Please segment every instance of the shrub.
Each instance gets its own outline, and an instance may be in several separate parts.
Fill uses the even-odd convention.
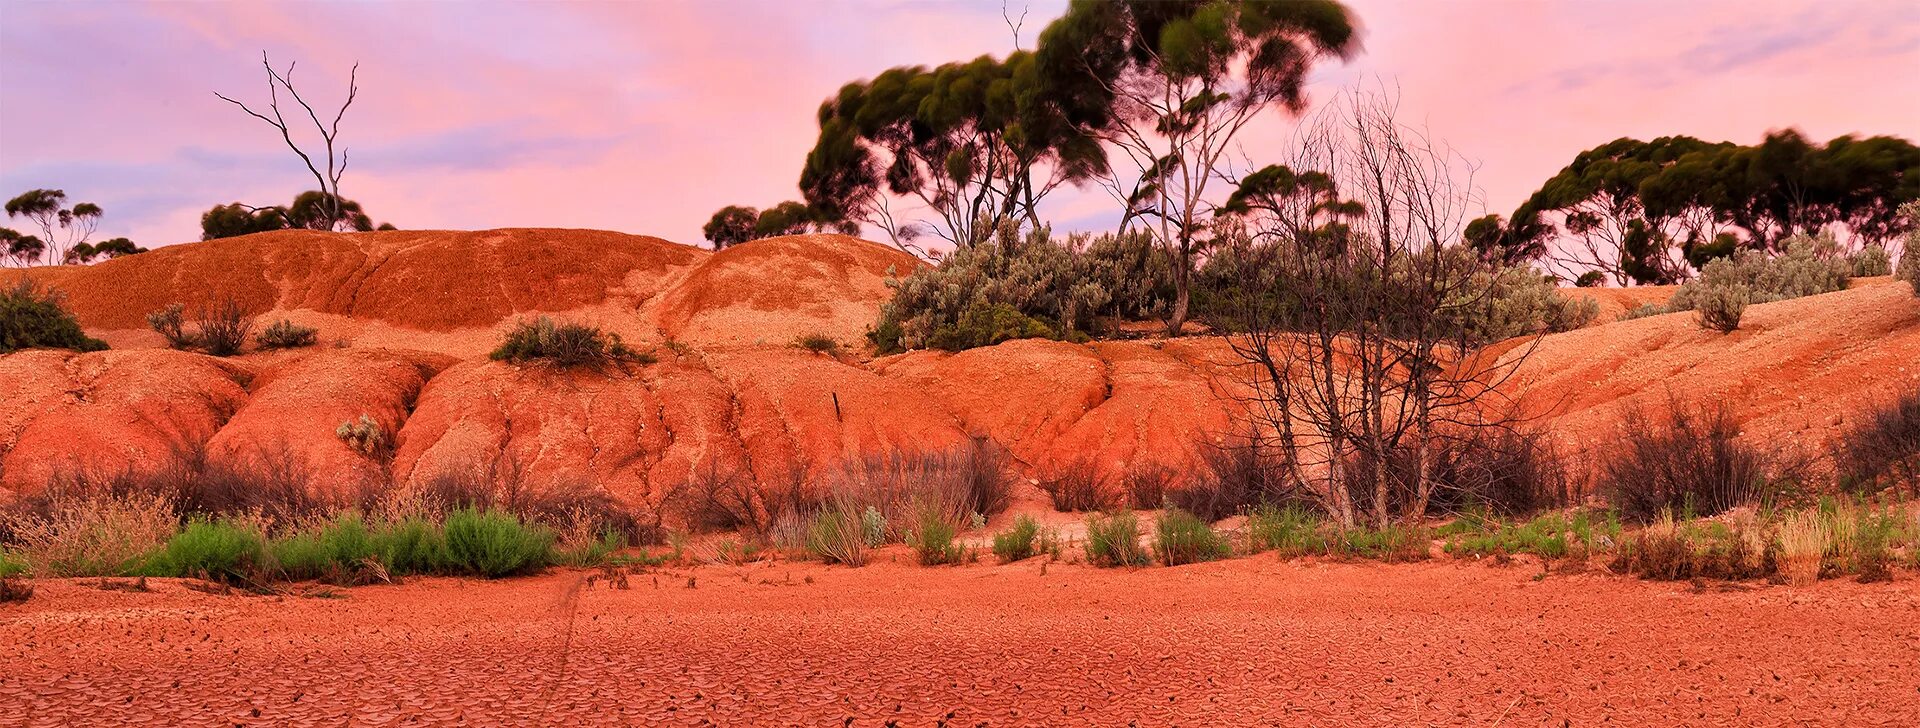
[[[172,576],[194,576],[222,582],[253,581],[261,574],[266,557],[266,548],[261,534],[255,530],[230,520],[211,521],[196,519],[189,522],[182,531],[169,540],[157,560],[153,575]]]
[[[163,495],[133,492],[113,494],[85,492],[50,496],[42,507],[26,506],[0,517],[11,540],[21,548],[21,561],[37,575],[61,577],[130,575],[140,570],[179,529],[171,500]],[[57,491],[65,484],[49,486]]]
[[[335,584],[350,585],[358,582],[370,563],[378,561],[379,546],[360,515],[354,511],[336,515],[331,519],[271,540],[267,547],[281,577],[294,580],[321,579]]]
[[[1667,308],[1673,311],[1699,309],[1702,295],[1718,289],[1714,295],[1724,299],[1732,296],[1731,292],[1745,287],[1745,303],[1756,304],[1845,290],[1852,270],[1846,260],[1838,254],[1838,244],[1830,233],[1822,232],[1818,238],[1801,234],[1792,236],[1781,242],[1786,252],[1775,256],[1756,250],[1743,250],[1730,257],[1716,258],[1703,266],[1699,277],[1682,285],[1669,301]]]
[[[379,424],[368,415],[363,414],[356,420],[352,420],[341,423],[336,429],[335,435],[355,451],[371,457],[383,457],[387,454],[390,443],[384,431]]]
[[[1740,430],[1724,403],[1690,408],[1676,399],[1669,400],[1665,417],[1656,419],[1637,407],[1627,411],[1617,432],[1621,443],[1606,456],[1601,465],[1602,489],[1611,504],[1630,520],[1644,523],[1664,510],[1711,516],[1752,500],[1766,477],[1766,462],[1758,450],[1740,441]]]
[[[374,549],[382,566],[391,574],[421,574],[442,572],[446,567],[445,544],[440,528],[418,516],[410,516],[398,521],[384,524],[372,534]]]
[[[24,558],[16,555],[4,549],[0,549],[0,578],[9,578],[19,576],[28,572],[29,568]]]
[[[261,331],[256,337],[256,342],[261,349],[282,349],[312,346],[317,342],[317,328],[301,326],[286,319],[282,319],[273,323]]]
[[[1049,477],[1041,479],[1038,486],[1048,495],[1054,510],[1066,512],[1077,512],[1102,510],[1113,507],[1113,497],[1093,460],[1089,458],[1082,458],[1062,465]]]
[[[957,532],[970,524],[975,517],[1002,512],[1010,501],[1011,477],[1004,451],[986,439],[976,439],[968,445],[941,451],[912,453],[895,451],[843,462],[838,469],[827,474],[824,492],[832,507],[857,515],[861,522],[860,536],[872,546],[890,540],[887,533],[871,534],[870,521],[882,529],[907,526],[932,513]],[[818,507],[804,502],[788,505],[797,512],[810,512]]]
[[[1510,428],[1477,431],[1467,438],[1446,441],[1434,453],[1433,476],[1444,486],[1435,496],[1435,505],[1460,508],[1483,507],[1501,516],[1518,517],[1561,506],[1571,501],[1578,489],[1572,470],[1559,455],[1544,432]]]
[[[914,550],[920,565],[936,565],[960,563],[966,556],[966,549],[955,541],[956,527],[944,519],[941,513],[934,509],[925,509],[915,521],[915,528],[906,539],[907,544]]]
[[[1187,482],[1166,491],[1164,502],[1211,522],[1232,516],[1262,502],[1280,502],[1286,500],[1292,491],[1282,477],[1283,470],[1258,448],[1252,435],[1238,435],[1221,442],[1201,441],[1196,447],[1200,468]]]
[[[1679,522],[1670,511],[1662,511],[1651,524],[1622,542],[1610,566],[1615,572],[1636,574],[1642,578],[1660,580],[1683,580],[1699,578],[1736,579],[1754,578],[1773,573],[1779,568],[1779,554],[1766,537],[1761,526],[1749,517],[1728,521]]]
[[[798,337],[793,343],[794,347],[804,349],[816,353],[838,356],[840,352],[839,343],[832,338],[820,333],[813,333]]]
[[[826,509],[816,514],[808,524],[805,541],[807,551],[829,563],[838,563],[853,567],[863,566],[866,562],[858,517],[838,509]]]
[[[935,267],[921,268],[905,278],[888,281],[896,291],[868,336],[882,354],[927,346],[957,350],[1022,338],[1055,338],[1073,340],[1102,327],[1103,317],[1136,318],[1161,315],[1171,306],[1173,286],[1170,266],[1152,247],[1151,237],[1139,232],[1098,237],[1076,236],[1060,242],[1044,227],[1021,232],[1017,223],[1002,221],[983,241],[954,250]]]
[[[1010,563],[1030,558],[1038,553],[1036,549],[1036,542],[1040,534],[1040,526],[1031,516],[1021,515],[1008,530],[994,536],[992,548],[994,554],[1004,563]]]
[[[1150,563],[1149,555],[1140,542],[1140,531],[1137,518],[1131,511],[1096,514],[1087,519],[1086,555],[1089,562],[1099,566],[1117,567],[1126,566],[1144,566]]]
[[[1312,512],[1297,505],[1280,506],[1272,504],[1262,504],[1249,513],[1245,526],[1249,551],[1255,552],[1275,550],[1282,559],[1314,553],[1325,553],[1327,546],[1324,539],[1319,536],[1320,519]]]
[[[869,505],[861,514],[861,531],[863,544],[870,548],[876,548],[886,543],[887,519],[876,507]]]
[[[1455,331],[1455,337],[1472,345],[1485,345],[1515,337],[1546,332],[1562,332],[1582,328],[1598,316],[1599,304],[1592,296],[1564,294],[1557,288],[1554,277],[1526,267],[1505,267],[1493,272],[1475,273],[1470,284],[1448,291],[1452,299],[1438,309],[1444,325]],[[1447,254],[1466,256],[1471,253],[1463,248],[1450,248]],[[1461,266],[1471,265],[1462,260]]]
[[[608,563],[611,556],[628,545],[624,535],[612,530],[606,530],[593,537],[570,537],[561,539],[553,557],[557,563],[574,567],[594,567]],[[749,559],[754,551],[751,546],[743,547],[730,541],[722,541],[718,550],[719,558],[725,563],[741,564]]]
[[[1155,509],[1166,505],[1168,492],[1172,489],[1177,473],[1172,467],[1156,462],[1137,462],[1129,466],[1122,479],[1128,503],[1131,507],[1139,509]]]
[[[1780,570],[1790,584],[1798,586],[1810,585],[1818,580],[1824,555],[1828,547],[1828,536],[1824,522],[1818,513],[1809,511],[1792,514],[1781,524],[1779,532],[1780,556]]]
[[[1858,493],[1869,492],[1883,486],[1903,487],[1912,495],[1920,495],[1920,387],[1896,394],[1891,401],[1872,409],[1859,418],[1841,435],[1837,444],[1836,460],[1842,486]]]
[[[1625,321],[1665,314],[1674,312],[1662,305],[1646,303],[1624,311],[1617,317],[1616,321]]]
[[[518,364],[541,362],[560,367],[588,366],[596,368],[634,363],[649,364],[654,362],[653,356],[635,352],[624,344],[618,334],[603,332],[600,328],[577,324],[557,324],[550,318],[542,316],[531,320],[519,321],[507,334],[500,345],[490,355],[490,359]]]
[[[1154,552],[1163,565],[1171,566],[1215,560],[1225,558],[1229,552],[1227,543],[1204,521],[1192,514],[1178,508],[1165,509],[1156,519]]]
[[[1891,275],[1893,271],[1892,259],[1886,247],[1878,244],[1871,244],[1863,247],[1848,258],[1852,277],[1874,277]]]
[[[86,336],[74,316],[64,308],[61,293],[51,288],[43,289],[31,279],[22,279],[10,287],[0,291],[0,355],[31,348],[61,348],[85,352],[103,350],[108,347],[104,342]]]
[[[443,525],[447,562],[451,567],[489,578],[493,578],[540,569],[550,561],[554,539],[551,531],[539,526],[526,524],[512,514],[499,510],[461,509],[448,514]]]
[[[171,348],[179,350],[190,350],[198,347],[198,337],[185,330],[185,306],[174,302],[161,310],[146,314],[149,326],[164,337]]]
[[[1569,516],[1561,513],[1546,513],[1524,522],[1509,524],[1483,521],[1470,515],[1457,522],[1468,526],[1448,539],[1445,550],[1451,554],[1477,557],[1522,554],[1532,554],[1548,560],[1592,553],[1598,537],[1606,534],[1596,533],[1592,515],[1584,511]]]
[[[254,323],[238,301],[232,298],[228,298],[200,310],[197,322],[198,329],[194,339],[200,349],[211,356],[224,357],[240,354]]]
[[[1707,285],[1695,292],[1692,302],[1697,313],[1699,324],[1704,328],[1729,333],[1737,329],[1751,295],[1750,289],[1742,284]]]

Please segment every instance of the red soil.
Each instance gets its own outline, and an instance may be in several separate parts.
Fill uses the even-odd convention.
[[[442,579],[346,590],[336,599],[209,596],[160,579],[147,594],[98,591],[83,580],[41,581],[32,601],[0,609],[0,724],[451,725],[455,724],[802,725],[1011,725],[1406,724],[1915,725],[1920,718],[1920,593],[1913,584],[1709,589],[1585,574],[1534,579],[1535,569],[1452,562],[1397,566],[1276,561],[1257,557],[1188,567],[1125,571],[1052,564],[926,568],[883,562],[861,569],[782,563],[637,575],[628,592],[587,584],[581,571],[489,583]]]

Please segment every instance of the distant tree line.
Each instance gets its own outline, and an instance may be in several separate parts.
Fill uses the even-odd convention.
[[[64,189],[33,189],[10,199],[4,207],[9,219],[23,218],[40,229],[40,235],[25,234],[10,228],[0,228],[0,262],[17,266],[91,263],[97,259],[118,257],[147,251],[123,236],[94,243],[90,240],[104,214],[103,207],[90,202],[68,203]]]

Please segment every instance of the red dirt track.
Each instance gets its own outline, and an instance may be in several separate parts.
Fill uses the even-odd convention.
[[[80,581],[41,581],[32,601],[0,609],[0,725],[843,725],[1095,725],[1410,724],[1503,725],[1920,725],[1920,593],[1914,582],[1716,589],[1577,574],[1534,579],[1534,567],[1445,562],[1398,566],[1277,561],[1259,557],[1182,568],[1118,571],[1029,561],[1005,566],[917,568],[898,550],[862,570],[787,563],[635,575],[627,592],[585,583],[588,572],[570,571],[493,583],[440,579],[347,590],[341,599],[210,596],[158,579],[151,594],[105,592]]]

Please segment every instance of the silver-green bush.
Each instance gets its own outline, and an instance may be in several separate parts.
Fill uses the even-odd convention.
[[[1784,241],[1785,254],[1769,255],[1761,251],[1743,250],[1731,257],[1715,259],[1704,266],[1699,277],[1683,285],[1667,304],[1668,311],[1695,310],[1705,290],[1717,288],[1716,303],[1725,303],[1734,286],[1744,286],[1747,291],[1747,303],[1758,304],[1831,292],[1845,289],[1851,276],[1851,266],[1839,252],[1839,245],[1830,232],[1822,232],[1819,236],[1795,235]]]

